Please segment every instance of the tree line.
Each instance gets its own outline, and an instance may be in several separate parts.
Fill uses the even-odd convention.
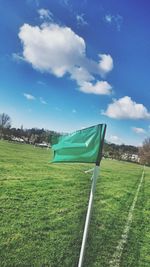
[[[4,113],[0,114],[0,139],[12,140],[12,136],[13,137],[21,138],[24,142],[32,144],[41,143],[45,142],[51,144],[53,140],[58,138],[61,134],[61,133],[52,130],[40,129],[36,128],[26,129],[24,129],[22,125],[20,128],[11,127],[11,119],[9,115]],[[115,144],[105,141],[104,146],[104,156],[107,158],[122,160],[132,161],[132,157],[137,155],[139,158],[139,163],[143,164],[150,165],[150,138],[148,138],[143,141],[143,145],[139,148],[134,146],[122,144],[120,145]]]
[[[139,151],[139,148],[131,145],[127,145],[123,144],[119,145],[113,143],[105,142],[104,145],[104,149],[105,157],[106,157],[110,158],[109,157],[113,159],[122,160],[124,155],[124,157],[125,157],[127,161],[131,161],[130,160],[133,155],[138,155]]]
[[[0,115],[0,139],[4,138],[3,139],[11,141],[13,138],[14,137],[22,139],[25,143],[28,143],[33,144],[46,142],[47,143],[51,143],[53,138],[61,135],[57,132],[52,130],[39,129],[37,128],[25,129],[24,130],[23,125],[19,128],[11,127],[11,120],[10,116],[4,113],[1,114]]]

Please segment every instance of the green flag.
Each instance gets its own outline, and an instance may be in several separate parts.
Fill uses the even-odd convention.
[[[91,163],[95,163],[98,165],[101,159],[102,150],[104,139],[105,134],[106,126],[105,124],[98,124],[98,125],[87,128],[80,130],[77,131],[70,134],[59,136],[57,140],[53,141],[52,142],[52,147],[54,151],[54,157],[52,162],[80,162]]]

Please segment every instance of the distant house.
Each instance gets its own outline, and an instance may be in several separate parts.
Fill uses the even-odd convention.
[[[21,143],[25,143],[24,139],[18,137],[12,136],[11,136],[10,140],[16,142]]]
[[[138,162],[140,161],[140,157],[136,154],[132,154],[131,157],[131,161]]]
[[[124,160],[128,161],[137,162],[139,163],[140,159],[138,155],[139,154],[135,154],[125,153],[123,155],[122,153],[121,159]]]
[[[49,144],[48,144],[44,142],[42,143],[35,143],[35,147],[38,146],[36,147],[46,148],[50,147]]]
[[[128,160],[129,158],[129,154],[127,153],[125,153],[121,155],[121,159],[124,160]]]

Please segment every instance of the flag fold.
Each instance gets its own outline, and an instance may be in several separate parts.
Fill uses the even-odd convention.
[[[53,142],[52,144],[52,148],[54,151],[54,156],[52,162],[79,162],[92,163],[96,163],[98,159],[100,160],[104,139],[105,134],[106,126],[105,124],[98,124],[98,125],[87,128],[80,130],[77,131],[70,134],[63,135],[58,138],[56,144],[56,139],[53,145]]]

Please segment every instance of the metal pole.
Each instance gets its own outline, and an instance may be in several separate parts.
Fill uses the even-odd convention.
[[[93,172],[91,190],[89,200],[88,208],[86,218],[84,230],[82,242],[82,246],[81,247],[79,260],[78,265],[78,267],[82,267],[83,263],[84,256],[85,252],[86,243],[88,232],[89,225],[92,209],[94,196],[96,185],[97,179],[99,172],[99,166],[96,165]]]

